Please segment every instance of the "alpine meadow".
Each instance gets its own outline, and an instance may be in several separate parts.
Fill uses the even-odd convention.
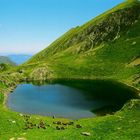
[[[56,40],[43,50],[33,56],[22,64],[18,65],[7,57],[0,56],[0,140],[139,140],[140,138],[140,54],[140,0],[127,0],[122,3],[100,15],[80,26],[72,28]]]

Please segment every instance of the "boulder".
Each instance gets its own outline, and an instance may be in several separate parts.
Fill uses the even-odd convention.
[[[76,128],[82,128],[82,127],[79,123],[78,125],[77,123]]]
[[[85,136],[89,136],[92,135],[88,132],[82,132],[81,134]]]

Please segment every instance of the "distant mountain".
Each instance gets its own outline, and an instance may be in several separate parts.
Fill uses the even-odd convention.
[[[8,55],[9,58],[14,62],[19,65],[25,62],[31,58],[32,56],[33,55],[28,55],[24,54],[26,55],[22,54],[11,54],[13,55]]]
[[[9,58],[5,56],[0,56],[0,64],[6,64],[14,66],[17,64],[15,63]]]

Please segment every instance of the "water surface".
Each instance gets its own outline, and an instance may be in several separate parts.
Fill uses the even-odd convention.
[[[50,83],[46,83],[42,85],[29,83],[26,83],[18,85],[16,89],[10,94],[9,95],[7,103],[8,107],[15,111],[30,114],[34,114],[50,116],[63,117],[73,119],[92,117],[96,116],[96,115],[98,111],[103,112],[102,110],[109,111],[113,109],[113,111],[115,111],[121,108],[126,101],[132,98],[136,98],[136,96],[135,92],[127,87],[123,86],[123,85],[110,82],[103,81],[99,81],[73,80],[75,81],[70,80],[68,81],[57,81]]]

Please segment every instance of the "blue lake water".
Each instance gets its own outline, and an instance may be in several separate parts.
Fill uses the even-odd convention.
[[[123,88],[118,86],[117,88],[118,92],[112,85],[111,83],[110,87],[106,88],[106,86],[110,86],[108,84],[103,86],[102,81],[101,83],[96,82],[90,83],[86,82],[82,82],[76,81],[78,82],[65,82],[47,83],[43,85],[35,85],[30,83],[26,83],[18,85],[16,89],[10,94],[9,94],[7,102],[8,107],[15,111],[28,114],[35,114],[49,116],[63,117],[73,119],[92,117],[96,116],[95,110],[106,107],[107,106],[113,105],[121,107],[127,99],[134,97],[134,95],[129,96],[124,98],[125,97],[120,96],[120,91],[128,93],[129,95],[133,93],[135,93],[134,92],[127,89],[128,88]],[[126,94],[123,95],[126,96]],[[109,96],[112,95],[112,97]]]

